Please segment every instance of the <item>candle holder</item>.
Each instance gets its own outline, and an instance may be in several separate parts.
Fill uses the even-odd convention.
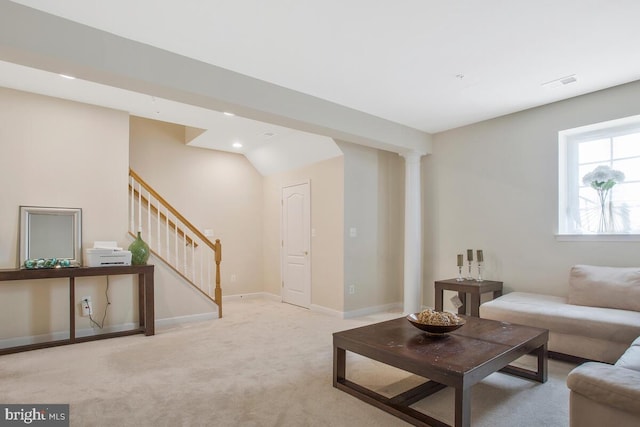
[[[465,280],[462,276],[462,266],[458,266],[458,276],[456,280],[456,281],[460,282]]]
[[[472,271],[472,262],[470,259],[468,262],[468,275],[466,279],[469,280],[473,280]]]
[[[476,280],[477,282],[481,282],[483,281],[482,274],[482,267],[483,263],[482,262],[478,262],[478,278]]]

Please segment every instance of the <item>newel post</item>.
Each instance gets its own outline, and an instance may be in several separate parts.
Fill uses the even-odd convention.
[[[218,306],[219,318],[222,318],[222,299],[221,280],[220,267],[222,255],[222,249],[220,239],[216,239],[215,244],[215,252],[216,274],[216,279],[215,296],[215,300]]]

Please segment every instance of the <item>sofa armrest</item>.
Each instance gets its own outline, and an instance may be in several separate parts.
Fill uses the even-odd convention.
[[[572,391],[601,404],[606,405],[635,414],[640,415],[640,381],[640,372],[613,365],[596,362],[588,362],[571,371],[567,379],[567,385]]]

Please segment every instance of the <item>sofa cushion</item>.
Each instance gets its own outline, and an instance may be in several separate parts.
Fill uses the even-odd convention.
[[[627,310],[640,311],[640,267],[624,268],[580,265],[576,265],[571,269],[569,281],[568,303],[576,305],[611,308]]]
[[[480,307],[480,316],[486,318],[548,329],[552,332],[598,339],[623,343],[626,347],[640,334],[640,312],[607,308],[573,305],[567,303],[567,298],[548,295],[519,292],[511,292],[491,301],[485,302]]]
[[[635,371],[597,362],[587,362],[577,367],[570,372],[567,378],[567,386],[573,391],[601,404],[608,405],[640,416],[640,406],[638,402],[640,398],[640,372]]]
[[[614,365],[633,370],[640,372],[640,337],[633,342],[633,343],[618,360]]]

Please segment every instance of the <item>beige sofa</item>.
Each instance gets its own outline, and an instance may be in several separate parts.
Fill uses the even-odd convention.
[[[588,362],[577,367],[568,375],[567,384],[570,390],[570,427],[599,427],[603,426],[632,427],[640,426],[640,336],[633,343],[615,364],[611,365],[597,362]]]
[[[615,363],[640,334],[640,268],[624,268],[576,265],[570,271],[568,296],[563,297],[521,292],[508,293],[492,301],[483,303],[480,307],[480,317],[502,321],[539,327],[550,330],[548,348],[550,352],[596,361]]]

